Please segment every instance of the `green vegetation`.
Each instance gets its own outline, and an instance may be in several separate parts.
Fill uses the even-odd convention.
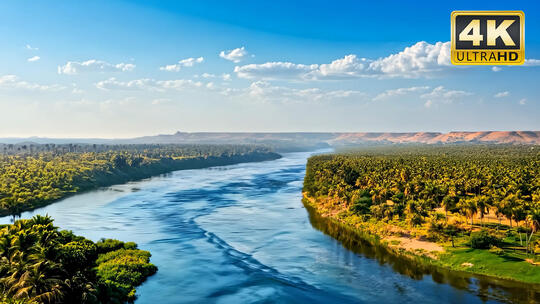
[[[527,282],[540,283],[539,261],[540,239],[536,233],[540,227],[540,146],[519,146],[453,145],[449,146],[398,146],[369,148],[332,155],[315,156],[309,159],[304,184],[305,202],[311,205],[321,215],[335,219],[359,231],[376,236],[390,247],[410,254],[426,256],[432,263],[449,268]],[[404,245],[398,240],[414,240]]]
[[[148,177],[180,169],[191,169],[253,161],[259,161],[279,158],[280,156],[263,147],[244,145],[71,145],[54,145],[2,145],[0,157],[0,215],[11,215],[15,218],[20,212],[42,206],[70,194],[86,190]]]
[[[96,243],[65,230],[54,227],[52,218],[37,215],[28,220],[18,220],[14,224],[2,226],[0,230],[0,302],[5,303],[119,303],[132,302],[135,298],[135,287],[139,285],[149,276],[157,272],[157,267],[149,263],[150,253],[139,249],[135,243],[124,243],[120,241],[108,239]]]

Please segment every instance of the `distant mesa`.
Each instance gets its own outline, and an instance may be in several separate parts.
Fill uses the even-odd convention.
[[[332,133],[322,132],[218,132],[178,132],[171,134],[165,134],[126,139],[104,139],[94,138],[90,139],[78,138],[43,138],[39,137],[23,138],[0,138],[0,143],[7,144],[45,144],[49,143],[60,144],[72,143],[76,144],[263,144],[271,146],[281,151],[310,150],[308,149],[336,146],[407,143],[438,144],[469,143],[518,144],[529,144],[536,145],[540,144],[540,131],[482,131],[476,132],[456,131],[447,133],[433,132],[336,132]]]
[[[354,143],[377,142],[402,143],[424,143],[428,144],[447,143],[495,143],[500,144],[504,143],[511,144],[540,144],[540,131],[484,131],[482,132],[451,132],[447,133],[427,132],[399,133],[344,133],[340,135],[333,140],[334,143]]]

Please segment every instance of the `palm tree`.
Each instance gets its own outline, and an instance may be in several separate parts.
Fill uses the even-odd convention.
[[[9,210],[8,211],[12,217],[12,220],[13,224],[16,220],[16,218],[21,212],[21,207],[19,203],[13,199],[11,198],[4,198],[0,204],[1,209]]]
[[[461,212],[466,215],[466,216],[471,218],[471,230],[472,230],[474,215],[477,213],[478,209],[477,204],[475,199],[470,198],[468,199],[461,199],[457,205]]]
[[[455,247],[454,241],[454,237],[457,236],[458,232],[459,232],[458,228],[454,225],[447,225],[444,230],[445,230],[445,233],[451,237],[452,248],[453,247]]]
[[[444,197],[441,204],[445,211],[445,215],[447,219],[448,217],[448,211],[449,211],[455,208],[456,206],[455,198],[451,196],[448,195]]]
[[[502,203],[502,212],[506,218],[508,218],[510,222],[510,227],[512,227],[512,223],[513,209],[517,206],[517,202],[518,198],[517,195],[512,193],[505,197],[501,203]]]
[[[8,291],[15,298],[23,298],[42,303],[54,303],[61,299],[63,294],[61,288],[62,281],[58,279],[59,265],[50,261],[45,260],[32,265],[18,278],[11,280],[11,285]]]
[[[478,197],[477,196],[476,202],[480,216],[482,225],[483,227],[483,219],[485,214],[489,213],[490,200],[488,196],[483,195]]]
[[[504,215],[503,211],[504,207],[504,204],[500,201],[493,204],[493,205],[495,208],[495,215],[496,215],[499,222],[498,226],[497,227],[497,231],[502,224],[501,224],[502,216]]]
[[[530,210],[528,215],[527,216],[527,221],[529,224],[531,228],[531,233],[529,237],[526,236],[526,248],[528,252],[529,248],[530,242],[534,233],[540,229],[540,207],[537,207]]]

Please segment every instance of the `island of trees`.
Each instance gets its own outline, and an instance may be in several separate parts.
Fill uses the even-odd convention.
[[[69,231],[59,229],[53,225],[53,220],[49,217],[37,215],[27,220],[18,220],[13,224],[0,226],[0,303],[122,303],[135,301],[135,287],[157,271],[157,267],[149,263],[150,252],[138,249],[135,243],[129,242],[125,243],[114,239],[103,239],[95,243]]]
[[[540,239],[536,233],[540,227],[540,147],[528,145],[441,145],[437,146],[397,146],[375,147],[311,157],[308,161],[304,185],[304,202],[321,215],[336,220],[369,239],[387,246],[395,252],[447,268],[533,283],[540,283]]]
[[[149,177],[176,170],[200,168],[246,162],[269,160],[279,158],[278,154],[271,152],[267,147],[248,145],[101,145],[65,144],[61,145],[49,144],[0,144],[0,215],[12,215],[14,218],[23,211],[30,210],[50,203],[67,195],[102,186],[106,186]]]

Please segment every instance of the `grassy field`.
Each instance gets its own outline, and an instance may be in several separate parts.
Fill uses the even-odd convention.
[[[504,255],[498,255],[486,250],[463,247],[455,248],[447,247],[445,253],[439,255],[439,259],[434,262],[437,265],[456,270],[480,274],[530,283],[540,283],[540,270],[539,266],[535,266],[530,263],[525,261],[523,254],[517,254],[507,250]]]

